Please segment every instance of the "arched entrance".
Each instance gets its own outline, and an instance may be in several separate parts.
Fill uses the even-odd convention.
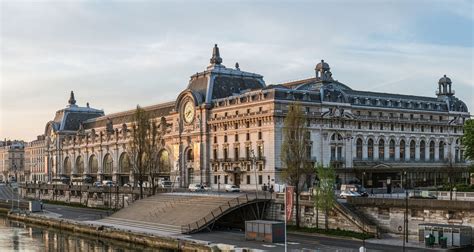
[[[113,159],[111,155],[110,154],[106,154],[103,161],[103,170],[102,177],[103,175],[103,180],[112,180],[113,172],[113,168],[112,170],[113,164]]]
[[[71,161],[69,157],[67,157],[64,159],[64,163],[62,175],[69,176],[71,175]]]
[[[125,152],[121,155],[120,160],[120,172],[119,179],[120,185],[123,185],[129,183],[130,179],[131,164],[130,159],[128,153]]]
[[[92,155],[89,159],[89,174],[92,178],[93,182],[97,181],[98,171],[98,160],[96,156],[94,155]]]

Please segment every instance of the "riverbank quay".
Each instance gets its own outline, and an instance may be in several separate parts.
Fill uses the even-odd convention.
[[[113,227],[100,225],[87,224],[83,222],[57,218],[38,215],[39,214],[23,214],[8,212],[7,218],[20,222],[29,223],[61,230],[65,230],[76,233],[80,233],[94,236],[98,238],[105,238],[132,243],[143,245],[149,247],[182,251],[221,251],[218,244],[208,244],[198,241],[185,239],[184,237],[164,236],[160,236],[144,233],[140,233],[117,229]]]

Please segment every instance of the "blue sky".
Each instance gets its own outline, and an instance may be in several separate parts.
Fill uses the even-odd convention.
[[[473,1],[375,1],[165,1],[4,1],[0,3],[1,52],[0,56],[0,138],[31,140],[44,131],[45,124],[54,117],[54,112],[67,104],[69,92],[74,89],[79,106],[89,102],[92,107],[104,109],[107,114],[133,108],[136,104],[147,105],[173,100],[187,85],[190,75],[203,70],[208,64],[214,42],[219,44],[224,65],[231,67],[238,61],[242,70],[262,74],[267,84],[276,83],[312,77],[314,67],[322,58],[331,65],[333,77],[355,89],[428,96],[434,96],[438,79],[445,73],[452,79],[456,95],[467,103],[470,110],[474,109],[473,38],[474,30]]]

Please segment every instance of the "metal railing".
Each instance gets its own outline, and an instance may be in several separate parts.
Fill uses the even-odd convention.
[[[244,195],[232,199],[212,210],[210,213],[194,222],[186,225],[181,225],[181,233],[185,234],[189,233],[196,232],[206,227],[211,223],[215,221],[222,216],[226,214],[240,206],[242,206],[256,202],[270,200],[272,194],[268,192],[257,192],[253,193],[248,193]]]

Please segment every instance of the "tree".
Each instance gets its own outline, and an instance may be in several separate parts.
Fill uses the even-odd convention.
[[[285,167],[282,172],[282,176],[286,181],[289,186],[294,186],[296,197],[295,208],[296,206],[296,225],[298,229],[300,225],[300,216],[299,197],[306,178],[312,174],[312,166],[310,158],[307,153],[308,143],[309,145],[308,133],[309,133],[306,127],[307,119],[304,113],[303,113],[301,105],[297,103],[293,103],[288,106],[289,110],[287,115],[284,120],[283,133],[283,140],[281,152],[281,160]]]
[[[331,166],[325,167],[319,163],[315,168],[318,181],[315,189],[316,191],[315,204],[318,209],[324,211],[325,215],[325,229],[328,229],[328,217],[329,209],[333,208],[335,202],[334,189],[336,181],[336,174],[334,168]]]
[[[464,127],[464,134],[462,138],[462,144],[465,149],[464,152],[464,158],[474,161],[474,120],[470,119],[465,122]],[[469,170],[470,174],[471,182],[471,185],[473,180],[474,182],[474,164],[471,164],[471,166]]]
[[[147,161],[146,152],[147,145],[146,143],[147,139],[147,135],[150,127],[150,120],[148,115],[138,104],[134,116],[134,120],[132,124],[130,143],[129,142],[131,157],[132,164],[133,166],[134,178],[138,180],[138,184],[140,188],[140,198],[143,199],[143,182],[146,166]]]
[[[464,154],[465,159],[474,160],[474,120],[470,119],[465,122],[464,127],[464,135],[462,139],[462,143],[465,149]]]

